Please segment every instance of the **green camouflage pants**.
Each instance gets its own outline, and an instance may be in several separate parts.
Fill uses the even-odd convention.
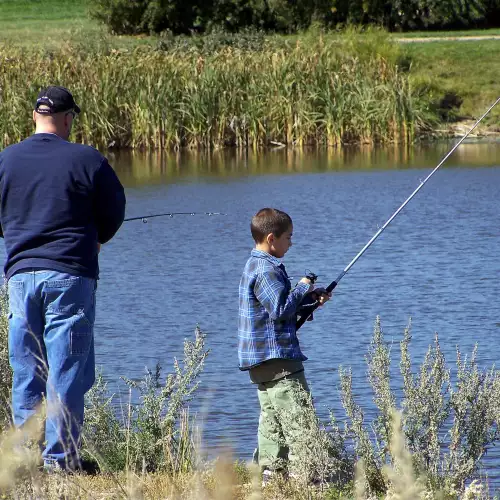
[[[294,418],[301,410],[303,406],[307,402],[304,396],[309,394],[309,389],[303,371],[279,380],[258,384],[258,396],[261,408],[258,432],[258,462],[261,469],[271,469],[282,468],[288,463],[293,464],[296,436],[301,430],[299,419]]]

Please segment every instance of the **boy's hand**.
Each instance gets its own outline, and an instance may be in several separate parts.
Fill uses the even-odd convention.
[[[332,293],[323,288],[317,288],[316,290],[315,288],[313,293],[317,296],[317,300],[319,301],[319,305],[321,306],[327,302],[332,297]]]

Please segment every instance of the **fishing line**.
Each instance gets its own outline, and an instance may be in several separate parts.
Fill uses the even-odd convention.
[[[326,289],[329,293],[333,291],[340,281],[357,261],[381,234],[385,229],[404,208],[434,174],[445,162],[460,145],[500,101],[500,96],[476,122],[473,126],[455,145],[434,169],[420,184],[386,222],[375,234],[335,280],[330,283]],[[319,301],[311,296],[310,301],[304,301],[298,315],[298,320],[296,324],[296,329],[298,329],[310,318],[312,314],[319,306]]]
[[[149,219],[159,217],[167,217],[172,218],[175,216],[194,216],[198,215],[213,216],[224,216],[228,214],[217,212],[170,212],[168,213],[154,214],[143,216],[133,217],[124,219],[124,222],[140,220],[144,223],[147,223]]]

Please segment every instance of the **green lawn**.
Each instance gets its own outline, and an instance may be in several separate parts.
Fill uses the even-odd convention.
[[[87,7],[87,0],[0,0],[0,10],[2,22],[14,22],[18,21],[23,22],[29,20],[39,21],[54,20],[60,20],[70,22],[77,18],[81,19],[86,17]]]
[[[38,47],[49,49],[55,49],[70,43],[84,45],[95,44],[105,40],[107,44],[117,48],[129,48],[139,45],[156,43],[153,37],[111,37],[105,27],[89,16],[89,0],[0,0],[0,45],[12,45],[29,48]]]
[[[36,46],[52,48],[65,44],[77,38],[82,40],[101,31],[101,27],[93,20],[88,17],[87,0],[0,0],[0,43],[29,47]]]
[[[500,70],[500,40],[483,40],[472,42],[441,41],[430,43],[416,43],[408,44],[403,47],[403,52],[409,56],[412,62],[411,73],[414,84],[425,86],[431,89],[435,89],[436,94],[442,94],[443,90],[458,94],[464,101],[460,111],[464,115],[477,116],[499,97],[498,77]],[[496,108],[488,120],[489,124],[498,121],[500,110]]]

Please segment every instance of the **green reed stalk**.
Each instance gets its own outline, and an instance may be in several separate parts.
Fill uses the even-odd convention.
[[[39,87],[48,84],[63,84],[73,91],[84,110],[75,124],[74,140],[100,147],[114,146],[140,149],[217,148],[228,146],[259,148],[274,143],[298,146],[316,145],[339,146],[349,143],[383,143],[412,141],[416,135],[427,129],[430,123],[423,98],[413,95],[407,75],[398,70],[396,49],[378,34],[372,41],[349,34],[344,37],[325,41],[320,37],[306,37],[286,46],[265,46],[260,52],[225,46],[209,53],[188,49],[164,51],[141,47],[127,53],[101,48],[87,52],[80,46],[53,52],[0,48],[0,147],[16,142],[30,134],[32,129],[30,110]]]

